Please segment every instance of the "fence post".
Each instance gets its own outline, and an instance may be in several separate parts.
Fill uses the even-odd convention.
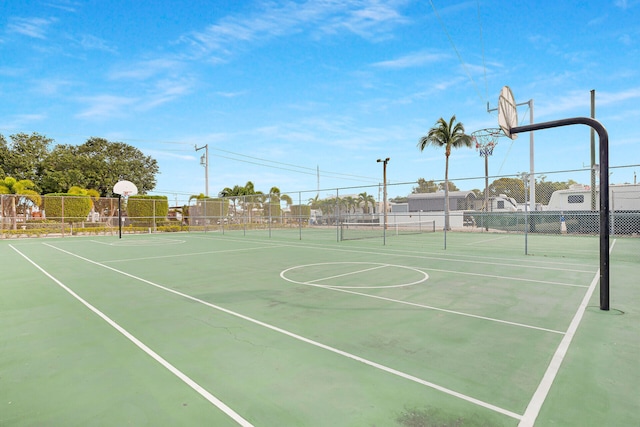
[[[64,196],[60,196],[61,198],[61,217],[62,237],[64,237],[65,233],[65,225],[64,206]]]

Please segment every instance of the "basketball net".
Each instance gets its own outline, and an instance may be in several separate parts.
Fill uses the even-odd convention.
[[[472,140],[475,145],[476,150],[478,151],[480,156],[485,158],[492,155],[494,149],[498,142],[499,137],[503,136],[502,132],[498,129],[489,128],[491,129],[485,129],[472,132]]]

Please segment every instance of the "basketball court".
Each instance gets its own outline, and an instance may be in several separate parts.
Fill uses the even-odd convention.
[[[522,252],[522,236],[486,233],[449,233],[447,249],[442,248],[442,232],[388,237],[384,246],[380,238],[337,242],[334,229],[300,237],[297,233],[227,232],[95,236],[0,241],[0,255],[4,261],[0,312],[3,319],[1,364],[2,378],[0,424],[5,425],[381,425],[415,426],[422,425],[631,425],[637,420],[639,324],[636,305],[640,292],[635,284],[640,241],[632,237],[611,240],[611,310],[602,311],[598,303],[599,240],[592,236],[531,236],[531,256]]]

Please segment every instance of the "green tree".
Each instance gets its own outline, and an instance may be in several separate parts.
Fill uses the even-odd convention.
[[[373,195],[370,195],[366,193],[368,192],[363,192],[358,195],[358,205],[362,205],[363,207],[363,213],[368,214],[369,212],[369,203],[373,209],[373,213],[375,213],[375,199]]]
[[[342,206],[343,205],[344,206],[348,215],[351,214],[352,208],[354,214],[355,212],[358,204],[358,200],[352,196],[346,196],[341,199]]]
[[[192,200],[194,200],[198,201],[206,199],[208,197],[203,193],[201,193],[197,195],[191,195],[188,200],[189,204],[191,204]]]
[[[505,177],[494,180],[489,186],[489,196],[494,197],[503,194],[516,200],[517,203],[525,203],[525,193],[523,180],[518,178],[507,178]]]
[[[0,179],[5,178],[7,173],[5,169],[9,155],[9,150],[7,142],[4,136],[0,133]]]
[[[26,213],[27,209],[40,205],[42,201],[41,196],[34,190],[35,184],[29,180],[17,180],[12,177],[6,177],[0,181],[0,197],[2,209],[2,217],[10,217],[11,229],[17,229],[17,213]]]
[[[156,187],[156,175],[159,170],[156,160],[144,154],[135,147],[119,142],[111,142],[103,138],[91,137],[83,144],[78,146],[72,145],[58,145],[51,151],[43,162],[41,173],[41,187],[48,192],[55,192],[66,191],[73,186],[95,189],[103,196],[111,196],[113,187],[120,179],[126,179],[136,184],[141,196]]]
[[[110,142],[106,139],[92,137],[76,148],[77,161],[81,166],[82,172],[86,178],[86,188],[96,188],[102,196],[110,196],[114,185],[121,179],[126,179],[136,184],[140,195],[144,195],[155,188],[156,182],[156,175],[159,169],[156,160],[149,156],[145,156],[141,151],[134,147],[120,142]]]
[[[40,179],[40,187],[44,193],[61,193],[68,192],[71,187],[76,186],[86,189],[89,185],[89,181],[83,172],[86,167],[86,159],[79,158],[77,146],[67,145],[56,145],[43,162],[42,173]]]
[[[439,190],[445,190],[446,187],[449,191],[460,191],[460,189],[455,185],[456,184],[450,181],[449,181],[447,182],[439,182],[437,186]]]
[[[19,133],[10,136],[11,144],[1,143],[4,147],[0,149],[0,169],[3,169],[6,176],[14,177],[18,180],[28,180],[34,183],[34,190],[41,190],[41,183],[40,179],[43,171],[43,164],[49,153],[49,147],[53,140],[35,132],[31,134]]]
[[[233,205],[232,211],[234,216],[237,214],[238,201],[239,201],[241,197],[245,194],[245,188],[235,184],[234,188],[226,187],[219,193],[223,197],[229,198]]]
[[[291,213],[291,206],[293,205],[293,201],[291,197],[290,196],[286,194],[282,194],[280,197],[282,201],[284,201],[286,204],[286,208],[289,212],[290,215]],[[286,216],[286,213],[283,213],[284,216]]]
[[[280,197],[282,201],[283,201],[286,203],[287,207],[289,207],[293,204],[293,200],[292,199],[289,195],[285,194],[282,194]]]
[[[320,203],[319,195],[317,194],[315,197],[311,198],[308,199],[308,204],[310,207],[310,209],[314,209],[315,210],[319,209]]]
[[[445,229],[450,230],[449,215],[449,201],[448,194],[449,188],[448,181],[449,159],[452,148],[472,147],[472,139],[470,135],[465,134],[464,125],[460,122],[456,122],[456,118],[454,114],[448,123],[441,117],[436,123],[428,132],[425,136],[421,137],[418,143],[418,148],[422,151],[428,146],[440,148],[444,147],[446,160],[445,165]]]
[[[412,188],[412,193],[434,193],[438,191],[438,185],[432,180],[427,181],[423,178],[419,178],[417,182],[418,186]]]
[[[536,198],[536,202],[545,205],[549,203],[550,198],[554,191],[569,189],[572,184],[576,184],[576,181],[572,180],[568,180],[567,182],[560,182],[546,181],[546,175],[541,175],[539,179],[540,180],[536,180],[536,188],[535,192]]]

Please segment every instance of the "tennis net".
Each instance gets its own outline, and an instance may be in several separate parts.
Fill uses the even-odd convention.
[[[354,240],[372,238],[381,238],[386,234],[382,224],[376,223],[342,223],[340,227],[340,240]],[[435,232],[435,221],[423,221],[419,222],[404,222],[387,224],[386,236],[428,233]]]

